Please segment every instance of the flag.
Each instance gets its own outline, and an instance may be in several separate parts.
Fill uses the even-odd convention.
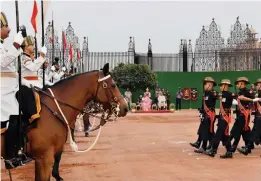
[[[78,48],[77,50],[77,60],[80,60],[81,58],[80,50]]]
[[[71,63],[72,61],[73,55],[73,51],[72,44],[70,42],[69,55],[69,59]]]
[[[65,50],[67,46],[67,45],[65,32],[63,30],[62,32],[63,44]]]
[[[34,0],[33,12],[32,13],[31,19],[31,23],[33,27],[35,32],[37,33],[37,22],[36,21],[38,13],[38,9],[36,0]]]

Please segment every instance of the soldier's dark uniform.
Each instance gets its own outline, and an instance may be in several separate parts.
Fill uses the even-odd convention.
[[[231,92],[227,91],[223,91],[219,94],[220,104],[220,111],[218,121],[218,127],[216,133],[213,138],[211,146],[212,145],[211,149],[204,152],[205,154],[213,157],[216,155],[218,147],[221,140],[227,151],[224,155],[219,156],[221,157],[219,158],[232,158],[231,145],[231,143],[229,137],[229,124],[231,121],[231,109],[233,100],[233,96]],[[229,79],[225,79],[223,80],[222,80],[220,85],[225,84],[229,85],[231,88],[232,86]]]
[[[217,93],[215,91],[211,90],[212,91],[205,91],[202,102],[201,112],[202,116],[201,122],[198,131],[199,138],[202,143],[203,141],[201,149],[195,150],[196,153],[203,153],[207,148],[207,142],[212,140],[212,136],[214,135],[214,131],[215,111],[215,106],[217,97]],[[209,77],[206,77],[203,81],[204,86],[206,82],[212,82],[215,87],[216,85],[216,84],[213,78]]]
[[[261,132],[261,100],[255,103],[255,112],[254,125],[250,135],[249,141],[245,148],[238,149],[239,152],[244,154],[247,155],[249,153],[251,153],[251,149],[253,148],[252,144],[255,142],[258,146],[260,140]],[[259,87],[259,90],[255,93],[257,93],[256,97],[261,99],[261,89]],[[259,78],[255,84],[255,85],[260,84],[261,84],[261,77],[260,80]]]
[[[246,88],[239,88],[239,91],[237,95],[236,96],[238,103],[237,109],[236,112],[237,117],[235,122],[231,131],[231,135],[234,139],[234,143],[233,141],[231,152],[235,152],[236,149],[240,140],[241,134],[245,142],[245,145],[247,145],[249,141],[250,137],[250,134],[251,130],[249,126],[250,118],[250,116],[251,102],[247,101],[242,101],[238,99],[238,96],[242,96],[241,95],[245,97],[250,98],[252,97],[250,90],[245,87]],[[248,79],[244,77],[239,77],[235,83],[236,84],[239,82],[245,82],[246,84],[250,84],[249,83]]]

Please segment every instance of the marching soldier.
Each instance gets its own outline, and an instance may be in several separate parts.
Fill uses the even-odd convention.
[[[200,110],[202,117],[200,125],[198,132],[199,138],[198,140],[202,141],[202,147],[197,150],[194,151],[197,153],[203,153],[207,148],[207,142],[212,140],[212,137],[214,133],[215,110],[215,106],[217,97],[217,95],[216,91],[213,90],[214,86],[216,86],[216,83],[213,78],[209,77],[207,77],[203,80],[204,90],[205,92],[203,97],[201,111]],[[195,145],[198,147],[200,147],[200,145]],[[194,146],[193,143],[192,146]]]
[[[231,135],[234,139],[231,150],[234,153],[236,149],[240,140],[241,134],[243,137],[244,142],[245,140],[245,145],[248,145],[250,140],[250,136],[251,130],[249,126],[251,109],[251,104],[252,102],[256,102],[259,100],[258,98],[252,99],[252,93],[248,88],[247,90],[246,85],[250,83],[246,77],[240,77],[236,80],[235,84],[239,90],[238,94],[236,95],[238,107],[236,111],[237,117],[235,122],[231,131]]]
[[[229,92],[229,88],[232,87],[230,80],[226,79],[225,79],[223,80],[222,80],[220,84],[219,83],[221,93],[219,94],[220,104],[220,111],[218,121],[218,127],[216,133],[213,138],[212,142],[212,146],[210,150],[207,150],[204,154],[214,157],[216,155],[217,151],[220,142],[221,140],[224,146],[225,146],[227,151],[224,155],[220,155],[220,158],[232,158],[231,145],[231,143],[229,137],[229,125],[231,121],[231,109],[233,100],[233,96],[231,92]]]
[[[243,155],[248,155],[248,153],[251,153],[252,145],[254,142],[258,145],[260,140],[261,130],[261,78],[257,80],[255,84],[256,88],[256,98],[253,100],[257,100],[258,99],[255,104],[255,110],[254,127],[252,127],[256,129],[252,129],[250,137],[250,140],[246,146],[246,147],[237,150],[240,151],[238,152],[245,154]]]
[[[15,61],[22,51],[20,48],[23,42],[24,38],[20,30],[16,35],[15,34],[13,45],[8,51],[5,49],[3,44],[5,39],[8,38],[10,31],[11,31],[5,14],[2,11],[0,14],[1,36],[0,50],[1,74],[0,76],[1,80],[1,128],[7,127],[7,123],[9,120],[9,129],[5,133],[5,156],[4,154],[6,168],[9,169],[16,167],[27,162],[31,161],[31,159],[27,157],[21,157],[17,155],[16,151],[17,136],[13,136],[18,133],[16,128],[12,128],[11,123],[13,121],[15,126],[18,120],[11,120],[15,118],[9,115],[19,115],[18,108],[18,102],[16,101],[15,94],[18,89],[18,77],[16,68]],[[3,130],[1,129],[1,134]]]
[[[38,79],[38,77],[37,73],[40,68],[44,63],[46,61],[45,59],[45,55],[47,51],[46,47],[43,47],[41,50],[40,57],[35,60],[34,59],[34,46],[35,42],[34,41],[34,37],[30,36],[28,36],[24,38],[24,41],[21,47],[22,47],[23,51],[23,55],[21,57],[21,65],[22,63],[21,70],[23,79],[22,84],[26,82],[27,82],[32,85],[41,88],[43,87],[42,81]]]

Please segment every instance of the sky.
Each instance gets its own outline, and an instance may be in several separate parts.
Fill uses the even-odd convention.
[[[178,53],[181,39],[192,39],[193,50],[195,46],[195,41],[198,37],[203,25],[208,26],[214,18],[222,33],[222,37],[226,40],[229,36],[232,25],[236,22],[236,19],[239,15],[239,21],[243,24],[247,23],[257,31],[261,33],[261,20],[260,11],[261,1],[247,2],[233,1],[229,2],[195,1],[190,2],[180,1],[165,2],[159,1],[137,1],[133,2],[105,1],[50,1],[45,18],[45,25],[52,20],[52,11],[55,25],[55,30],[61,34],[61,31],[68,26],[70,21],[78,38],[81,45],[85,35],[89,40],[89,51],[96,52],[120,52],[128,50],[129,37],[134,35],[136,52],[147,52],[148,48],[148,39],[151,39],[153,53]],[[19,19],[20,23],[26,26],[29,35],[34,35],[33,28],[30,22],[33,8],[33,1],[27,0],[19,0]],[[11,45],[16,28],[15,11],[15,5],[14,1],[1,1],[1,9],[7,16],[9,24],[12,30],[9,38],[6,42],[7,46]],[[39,12],[40,14],[40,0],[37,0]],[[261,38],[260,33],[256,37]]]

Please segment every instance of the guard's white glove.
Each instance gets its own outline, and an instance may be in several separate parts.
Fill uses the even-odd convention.
[[[65,73],[66,69],[65,66],[64,68],[63,66],[62,71],[64,71]]]
[[[52,66],[51,69],[53,71],[55,71],[55,66]]]
[[[24,36],[23,38],[22,33],[20,30],[14,37],[14,42],[20,45],[21,46],[24,40]]]
[[[254,97],[253,102],[256,102],[261,101],[261,98],[255,98]]]
[[[234,105],[238,105],[238,101],[234,99],[233,98],[232,104]]]
[[[200,119],[203,119],[203,116],[200,112],[199,118],[200,116]]]

